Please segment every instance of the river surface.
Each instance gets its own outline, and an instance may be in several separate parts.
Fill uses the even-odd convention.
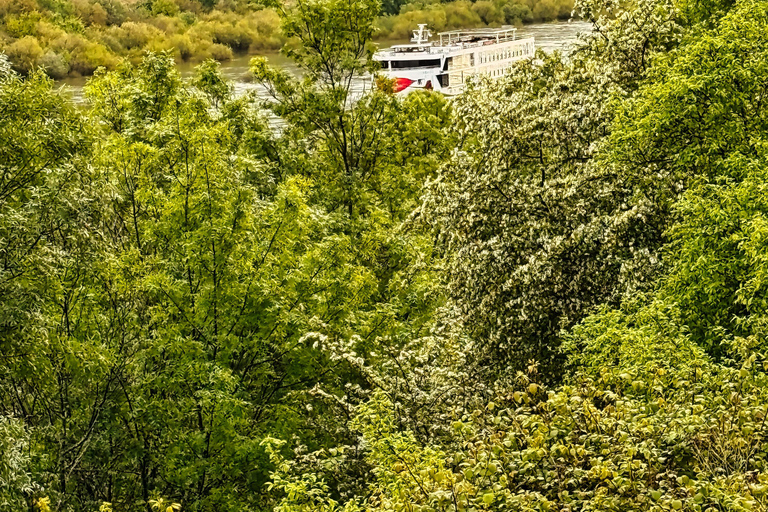
[[[576,41],[579,33],[587,33],[591,31],[591,23],[579,21],[563,22],[554,22],[524,25],[517,30],[517,38],[535,37],[535,46],[549,52],[559,50],[567,53],[569,49]],[[221,64],[221,73],[233,83],[235,94],[242,95],[249,91],[255,91],[261,96],[265,96],[265,90],[260,84],[247,82],[247,77],[250,59],[255,55],[241,55]],[[84,103],[83,87],[87,80],[86,76],[79,78],[67,78],[55,82],[71,95],[75,103]],[[267,57],[270,63],[294,72],[298,71],[291,61],[278,52],[266,52],[260,55]],[[192,76],[197,63],[180,63],[179,68],[182,76],[186,78]],[[353,88],[362,92],[366,87],[370,87],[370,80],[360,80]],[[401,44],[408,41],[381,41],[378,46],[385,48],[393,44]]]

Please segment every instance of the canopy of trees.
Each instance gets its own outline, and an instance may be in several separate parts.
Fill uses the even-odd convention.
[[[86,88],[88,107],[75,109],[40,68],[24,76],[6,56],[0,56],[0,512],[332,511],[768,511],[768,190],[768,107],[768,1],[579,0],[576,12],[595,26],[569,56],[540,54],[497,81],[478,79],[454,101],[428,91],[396,96],[379,89],[356,91],[353,78],[376,69],[370,56],[382,5],[372,0],[312,0],[274,9],[300,77],[253,58],[250,69],[270,97],[236,96],[213,59],[203,61],[189,80],[182,79],[168,51],[98,69]]]

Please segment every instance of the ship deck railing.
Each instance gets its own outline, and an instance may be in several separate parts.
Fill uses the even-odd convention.
[[[377,52],[380,58],[400,56],[410,53],[415,54],[442,54],[461,49],[477,48],[497,43],[495,39],[485,39],[480,41],[468,42],[453,42],[449,45],[431,46],[422,46],[418,49],[413,49],[410,51],[404,48],[396,48],[394,47]],[[500,39],[499,42],[504,42],[513,41],[521,43],[529,42],[533,38],[527,38],[523,39]]]
[[[462,40],[472,39],[466,42],[474,42],[495,41],[497,43],[516,39],[516,34],[517,28],[512,26],[504,26],[500,28],[462,29],[437,33],[440,39],[440,46],[444,46],[444,38],[449,46],[454,42],[463,42]]]

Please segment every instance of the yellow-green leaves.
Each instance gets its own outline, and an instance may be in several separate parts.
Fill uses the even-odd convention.
[[[149,503],[153,511],[158,512],[178,512],[182,510],[181,504],[177,503],[169,502],[162,498],[158,498],[156,499],[150,499]]]

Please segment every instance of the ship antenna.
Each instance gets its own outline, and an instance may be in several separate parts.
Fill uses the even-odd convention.
[[[412,42],[418,44],[427,43],[432,34],[430,30],[426,28],[428,24],[418,24],[418,30],[414,30],[413,33]]]

